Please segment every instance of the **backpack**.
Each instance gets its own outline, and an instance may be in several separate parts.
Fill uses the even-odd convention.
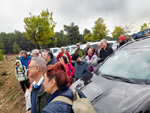
[[[74,94],[74,98],[75,99],[71,100],[69,98],[62,96],[58,96],[51,101],[51,102],[58,101],[64,102],[72,106],[73,112],[76,113],[96,113],[96,112],[93,107],[90,101],[86,98],[80,98],[76,90],[74,89],[72,89],[72,90]]]
[[[22,64],[23,74],[25,74],[25,70],[23,65]],[[16,67],[17,75],[18,73],[18,67]]]

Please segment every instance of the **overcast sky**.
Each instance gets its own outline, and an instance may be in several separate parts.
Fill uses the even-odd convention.
[[[29,12],[30,12],[34,15],[38,15],[43,11],[41,10],[45,10],[48,8],[49,12],[53,12],[53,17],[57,24],[54,31],[58,31],[63,30],[63,25],[68,25],[72,22],[79,26],[80,33],[83,33],[83,30],[86,28],[91,30],[94,25],[94,22],[100,17],[102,17],[108,29],[112,32],[114,28],[114,26],[123,26],[133,24],[134,28],[132,32],[138,32],[142,23],[148,23],[150,20],[150,0],[1,0],[0,7],[0,32],[7,32],[5,33],[14,32],[14,30],[17,30],[23,32],[24,30],[24,23],[23,21],[25,17],[29,17]]]

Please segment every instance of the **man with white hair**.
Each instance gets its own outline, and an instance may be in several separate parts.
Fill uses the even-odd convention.
[[[38,49],[33,49],[35,50],[32,50],[33,57],[39,57],[39,53],[40,54]]]
[[[30,64],[29,65],[28,69],[29,73],[29,78],[33,79],[36,83],[33,85],[31,93],[31,113],[41,113],[43,108],[44,108],[48,101],[50,97],[50,94],[45,92],[44,90],[45,90],[44,86],[43,85],[44,76],[43,75],[45,74],[46,70],[46,62],[43,58],[37,57],[33,57]]]
[[[106,39],[102,39],[101,42],[102,49],[101,49],[99,54],[100,62],[103,62],[109,55],[113,53],[113,49],[109,46],[108,47],[107,40]]]

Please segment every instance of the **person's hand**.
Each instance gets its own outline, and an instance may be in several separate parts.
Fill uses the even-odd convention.
[[[28,113],[31,113],[31,110],[29,110]]]
[[[40,49],[39,53],[42,54],[42,51]]]
[[[28,89],[27,88],[25,93],[27,93],[31,90]]]

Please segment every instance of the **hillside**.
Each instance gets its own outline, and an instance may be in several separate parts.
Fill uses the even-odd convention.
[[[14,73],[15,66],[14,63],[16,59],[15,55],[7,55],[7,59],[3,62],[2,61],[2,65],[0,65],[0,113],[23,113],[27,112],[25,110],[25,105],[24,92],[23,92],[19,83],[16,79]]]

